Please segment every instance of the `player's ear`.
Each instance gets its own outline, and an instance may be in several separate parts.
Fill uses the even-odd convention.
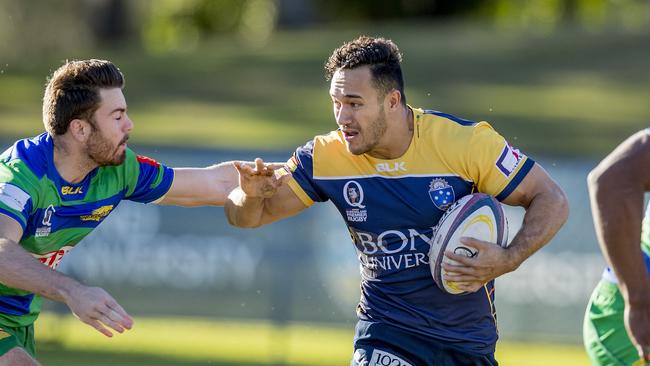
[[[69,131],[74,138],[80,142],[85,142],[89,137],[92,131],[92,127],[87,121],[80,119],[75,119],[70,122]]]
[[[398,109],[400,107],[401,101],[401,94],[398,90],[394,89],[390,91],[389,91],[386,96],[385,101],[387,107],[390,111],[394,111]]]

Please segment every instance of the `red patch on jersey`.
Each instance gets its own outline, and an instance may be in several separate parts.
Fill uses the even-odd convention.
[[[148,164],[157,168],[160,166],[160,163],[153,159],[145,156],[139,155],[137,155],[137,161],[140,163]]]

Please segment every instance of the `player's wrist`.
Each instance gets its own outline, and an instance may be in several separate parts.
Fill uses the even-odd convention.
[[[72,301],[73,303],[85,286],[73,279],[68,277],[62,276],[62,281],[59,282],[58,286],[55,287],[55,290],[59,298],[57,299],[69,305]]]
[[[511,244],[510,247],[504,249],[505,257],[504,261],[506,270],[507,271],[503,274],[512,272],[516,270],[521,264],[525,258],[522,258],[521,252],[517,246]]]

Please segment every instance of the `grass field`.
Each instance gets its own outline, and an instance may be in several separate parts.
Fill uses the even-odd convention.
[[[126,75],[127,83],[125,91],[136,127],[132,135],[135,141],[158,145],[189,145],[220,148],[291,149],[317,134],[334,129],[322,66],[333,48],[360,34],[384,35],[397,41],[403,52],[408,101],[414,105],[440,110],[470,119],[490,121],[509,139],[526,152],[561,155],[600,156],[633,131],[644,128],[650,116],[650,76],[647,72],[649,34],[613,32],[599,34],[567,30],[543,36],[521,32],[499,31],[479,25],[386,24],[366,27],[334,26],[324,29],[277,32],[263,48],[249,48],[230,38],[216,39],[202,44],[192,52],[152,56],[135,46],[119,49],[81,50],[72,54],[53,54],[47,57],[0,64],[0,135],[17,137],[33,135],[42,130],[40,105],[45,76],[64,59],[96,57],[113,59]]]
[[[182,365],[254,366],[269,365],[315,366],[347,365],[351,352],[352,328],[309,324],[294,324],[284,327],[277,327],[267,322],[237,321],[223,321],[195,318],[138,318],[133,330],[109,339],[70,316],[60,317],[45,313],[37,323],[38,357],[46,366],[81,365],[161,366]],[[497,358],[502,365],[530,366],[589,366],[588,362],[581,345],[544,344],[500,342],[497,352]]]

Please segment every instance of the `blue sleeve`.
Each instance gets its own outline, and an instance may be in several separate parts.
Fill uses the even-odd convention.
[[[173,181],[174,174],[173,169],[159,163],[153,159],[144,156],[138,155],[135,160],[137,175],[137,180],[134,187],[130,187],[129,193],[125,198],[132,201],[143,203],[148,203],[157,200],[165,195],[170,188]]]
[[[314,202],[325,202],[330,198],[318,187],[317,182],[314,181],[313,176],[314,143],[311,141],[301,147],[297,148],[293,156],[287,163],[288,168],[292,173],[293,179],[306,195]]]

